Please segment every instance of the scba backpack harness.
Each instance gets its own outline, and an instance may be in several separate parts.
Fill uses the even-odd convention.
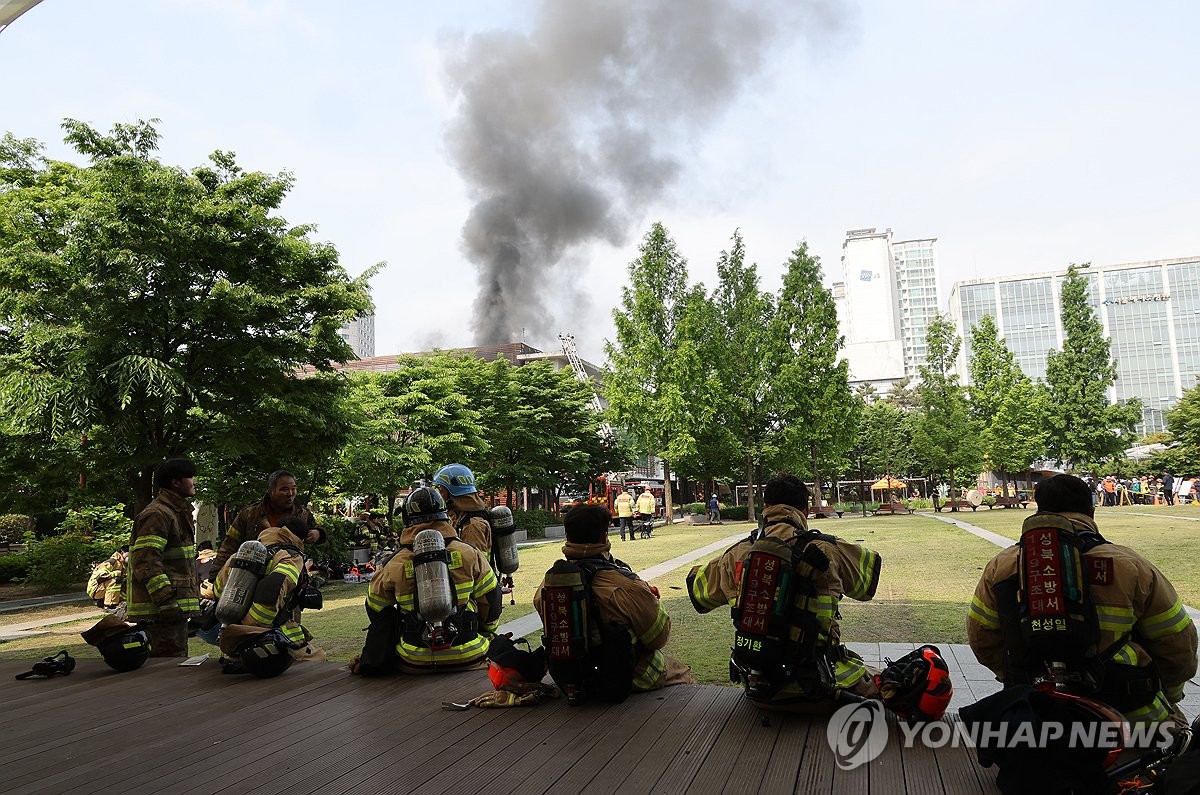
[[[735,633],[730,662],[730,680],[744,685],[748,698],[768,702],[786,686],[794,683],[798,689],[797,700],[818,701],[832,696],[836,689],[829,644],[820,642],[821,625],[816,611],[818,595],[813,578],[816,573],[828,571],[830,560],[812,541],[819,540],[837,543],[833,537],[809,531],[794,521],[783,520],[800,531],[792,539],[784,540],[765,535],[751,534],[752,547],[738,571],[739,598],[732,612]]]
[[[628,627],[621,623],[604,621],[592,595],[592,580],[598,571],[613,571],[629,579],[637,578],[625,563],[599,558],[556,561],[546,575],[542,593],[543,646],[547,649],[547,662],[551,677],[567,696],[569,704],[576,705],[593,698],[612,703],[623,702],[632,691],[635,661],[635,643]]]
[[[1022,531],[1018,575],[994,586],[1005,649],[1006,683],[1014,684],[1052,683],[1057,689],[1095,698],[1123,712],[1150,703],[1161,687],[1156,668],[1113,663],[1114,657],[1134,633],[1121,634],[1107,649],[1099,649],[1100,631],[1098,612],[1091,593],[1091,585],[1112,582],[1111,559],[1084,556],[1087,552],[1109,542],[1093,530],[1077,531],[1068,518],[1056,514],[1038,513],[1025,520]]]

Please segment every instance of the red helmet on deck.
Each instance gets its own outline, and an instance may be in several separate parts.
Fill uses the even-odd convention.
[[[937,647],[926,644],[894,662],[889,660],[886,668],[875,677],[875,684],[879,688],[884,705],[900,717],[909,720],[920,720],[931,721],[940,719],[948,707],[953,695],[953,688],[946,663]]]

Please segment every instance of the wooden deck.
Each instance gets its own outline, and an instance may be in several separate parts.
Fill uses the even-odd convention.
[[[733,688],[710,685],[682,686],[634,696],[621,705],[570,708],[563,699],[528,708],[452,711],[440,709],[442,700],[464,701],[491,689],[484,673],[364,680],[335,664],[299,664],[272,681],[221,675],[214,661],[186,669],[168,661],[153,661],[135,673],[117,674],[95,660],[81,660],[73,674],[48,680],[14,681],[28,663],[0,662],[0,792],[330,793],[594,793],[861,793],[865,795],[965,795],[996,793],[991,772],[978,767],[967,748],[902,748],[898,727],[891,726],[888,748],[873,762],[848,772],[837,767],[826,739],[826,720],[773,715],[766,719]]]

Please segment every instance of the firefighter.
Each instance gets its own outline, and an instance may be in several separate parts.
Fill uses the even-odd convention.
[[[625,569],[624,573],[605,568],[596,570],[589,585],[592,603],[600,613],[600,621],[621,623],[628,629],[635,656],[632,687],[633,691],[649,691],[673,685],[695,683],[691,668],[663,652],[670,636],[671,621],[651,586],[628,570],[627,566],[612,557],[608,531],[612,515],[603,505],[581,504],[570,509],[564,517],[566,540],[561,550],[568,561],[577,562],[598,559]],[[534,608],[542,615],[542,593],[546,584],[545,580],[535,591]]]
[[[236,659],[247,642],[277,628],[285,639],[295,647],[291,653],[294,660],[325,661],[325,652],[312,641],[313,636],[302,624],[302,600],[308,583],[304,560],[304,542],[316,532],[308,528],[304,519],[294,516],[283,520],[281,527],[269,527],[258,533],[257,540],[265,546],[271,558],[263,575],[254,591],[253,601],[243,619],[238,623],[222,627],[219,638],[221,653]],[[214,595],[219,598],[229,577],[231,565],[229,560],[217,574],[213,583]]]
[[[219,572],[226,561],[239,547],[243,540],[254,539],[264,530],[270,527],[281,527],[284,519],[295,516],[301,518],[310,530],[316,529],[320,540],[307,539],[311,543],[319,543],[324,537],[324,531],[318,528],[312,511],[296,503],[297,483],[295,476],[287,470],[278,470],[270,475],[267,482],[267,492],[261,500],[242,509],[228,528],[216,556],[212,561],[211,571]]]
[[[96,606],[111,612],[117,612],[123,603],[123,586],[125,581],[129,547],[126,545],[117,550],[113,555],[96,566],[91,573],[86,590],[89,597],[93,599]]]
[[[615,498],[615,504],[617,509],[620,531],[620,536],[622,541],[626,541],[626,532],[628,531],[631,540],[634,540],[634,532],[632,522],[634,501],[633,490],[631,489],[627,491],[623,491]]]
[[[1156,567],[1132,549],[1105,541],[1096,528],[1091,490],[1083,480],[1062,473],[1037,485],[1034,497],[1040,511],[1067,518],[1080,544],[1089,591],[1099,625],[1099,640],[1095,647],[1105,659],[1080,657],[1070,663],[1100,667],[1099,689],[1084,694],[1120,710],[1131,723],[1158,722],[1182,717],[1175,705],[1182,699],[1184,684],[1197,673],[1197,630],[1173,587]],[[968,612],[968,640],[976,658],[1008,686],[1027,683],[1040,672],[1033,669],[1040,661],[1026,643],[1017,620],[1016,589],[1004,586],[1018,581],[1022,545],[1013,545],[1000,552],[985,568]],[[1081,670],[1067,671],[1068,689],[1077,681]],[[1005,662],[1026,659],[1030,668]]]
[[[641,518],[645,521],[649,521],[653,519],[657,509],[657,502],[649,486],[646,486],[642,494],[638,497],[636,506]]]
[[[408,496],[404,508],[404,530],[400,538],[400,550],[377,571],[370,581],[366,605],[367,614],[372,623],[367,640],[369,645],[377,628],[396,620],[389,612],[397,606],[395,656],[388,669],[409,673],[426,673],[484,668],[489,640],[495,635],[502,608],[501,593],[498,582],[483,552],[460,539],[448,519],[446,503],[438,489],[422,486]],[[438,570],[448,573],[450,592],[446,594],[449,617],[430,622],[427,612],[432,600],[423,589],[438,578]],[[425,555],[415,555],[414,541],[423,530],[436,530],[445,551],[428,556],[439,560],[429,561]],[[359,668],[361,655],[350,664],[352,673],[369,673]]]
[[[872,599],[878,585],[882,559],[874,551],[828,535],[810,533],[806,521],[809,493],[805,484],[793,475],[780,473],[768,481],[764,489],[763,536],[779,539],[792,547],[802,546],[805,558],[814,560],[811,577],[814,594],[806,600],[815,619],[816,634],[813,651],[821,657],[820,665],[831,668],[833,695],[809,699],[801,693],[795,682],[768,682],[773,694],[762,706],[820,712],[833,710],[837,691],[846,690],[860,697],[879,698],[879,692],[873,678],[879,671],[872,670],[853,652],[843,646],[839,626],[835,617],[838,601],[845,595],[862,602]],[[686,580],[690,599],[697,612],[706,613],[725,605],[737,609],[741,588],[742,567],[756,541],[753,534],[702,567],[693,567]],[[800,631],[793,627],[791,633],[794,640]]]
[[[490,555],[492,544],[490,514],[484,502],[478,496],[474,473],[467,467],[456,462],[442,467],[433,477],[433,483],[441,493],[447,504],[449,520],[461,540],[471,545],[483,553],[485,557]]]
[[[195,566],[195,533],[192,504],[189,498],[195,495],[195,465],[186,458],[175,458],[161,463],[154,473],[154,484],[158,491],[157,497],[136,516],[129,546],[129,567],[124,590],[128,618],[145,627],[152,648],[151,657],[187,657],[188,619],[199,612],[198,583]]]

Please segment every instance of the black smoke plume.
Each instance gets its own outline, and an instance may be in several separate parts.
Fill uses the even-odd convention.
[[[713,0],[543,0],[529,33],[492,32],[471,36],[447,54],[446,68],[459,107],[447,131],[448,149],[475,202],[463,229],[463,251],[480,273],[473,323],[477,345],[515,341],[523,328],[537,338],[557,331],[546,301],[552,273],[571,266],[572,248],[598,240],[618,245],[624,242],[647,205],[662,194],[684,167],[677,154],[698,133],[719,119],[737,95],[757,74],[774,45],[802,31],[811,37],[838,24],[840,13],[832,3]]]

